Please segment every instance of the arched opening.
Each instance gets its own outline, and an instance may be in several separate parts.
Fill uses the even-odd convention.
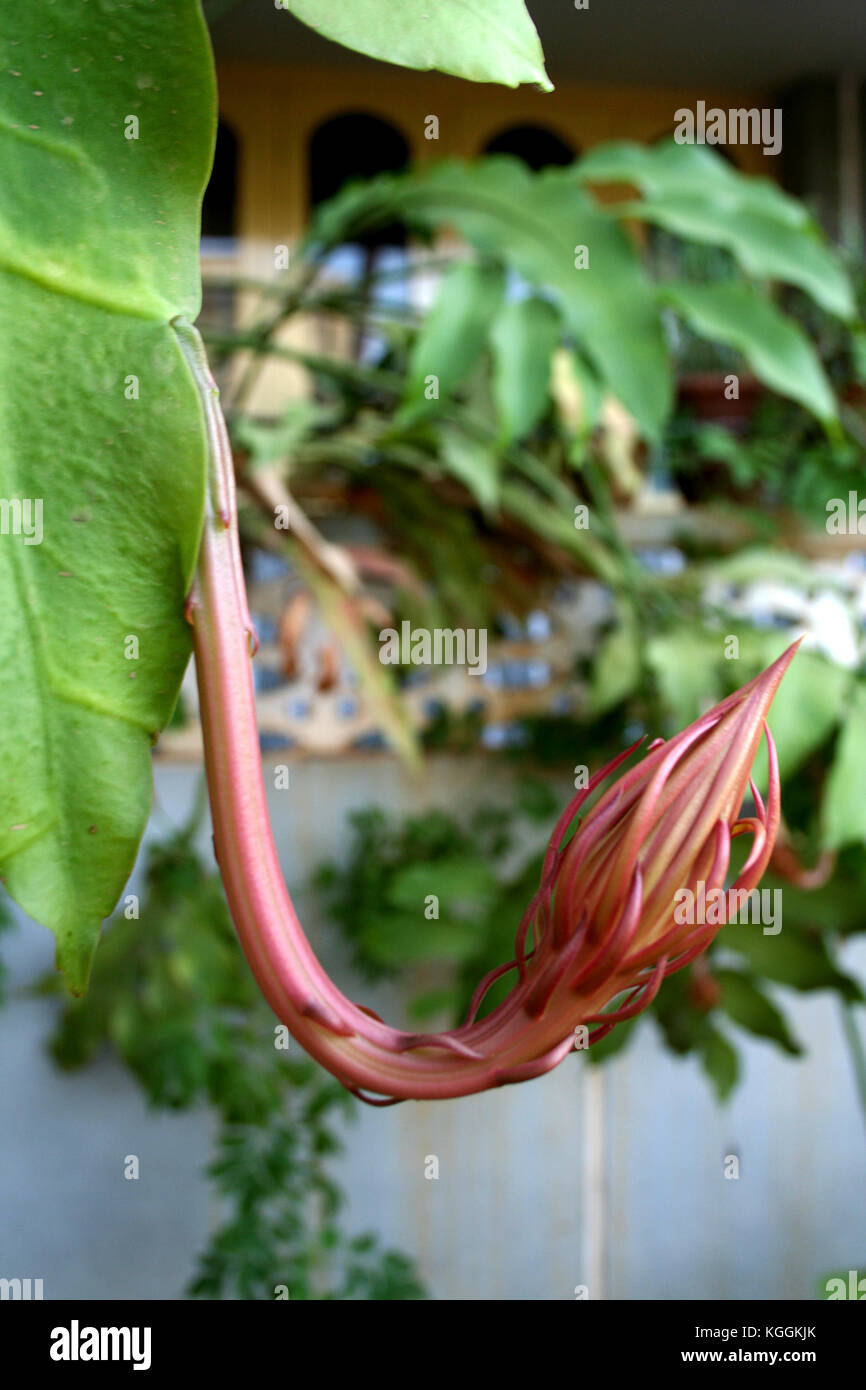
[[[213,164],[210,178],[203,197],[201,226],[202,292],[201,322],[208,327],[227,329],[233,325],[235,313],[235,289],[232,283],[237,245],[238,139],[230,126],[220,118],[218,124]]]
[[[534,172],[553,166],[568,166],[577,158],[578,150],[548,128],[533,124],[520,124],[504,129],[487,142],[482,153],[487,155],[507,154],[519,159]]]
[[[346,184],[359,180],[369,180],[380,174],[399,172],[408,166],[410,150],[407,141],[395,127],[383,119],[365,112],[355,111],[332,117],[317,127],[310,136],[308,154],[310,206],[312,210],[336,195]],[[371,230],[359,239],[359,244],[371,248],[405,245],[405,230],[397,224]]]
[[[338,194],[348,183],[372,179],[383,173],[398,173],[407,167],[410,154],[408,143],[401,133],[387,121],[364,111],[351,111],[329,118],[313,130],[308,145],[309,197],[311,212]],[[369,310],[394,290],[393,274],[405,268],[407,256],[406,229],[394,221],[361,233],[349,244],[336,249],[328,259],[328,270],[337,280],[357,287],[357,298],[350,351],[358,359],[374,357],[381,347],[376,335],[368,331]],[[335,351],[334,334],[342,332],[332,318],[319,324],[322,350]]]
[[[221,118],[218,123],[214,158],[211,176],[204,194],[202,206],[202,239],[225,241],[233,239],[236,233],[238,152],[238,142],[235,133]]]

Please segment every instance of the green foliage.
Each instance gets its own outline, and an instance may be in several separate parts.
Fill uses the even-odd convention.
[[[807,208],[768,179],[742,175],[708,148],[693,144],[680,145],[671,140],[650,146],[620,141],[595,148],[578,163],[578,176],[588,184],[633,184],[644,194],[640,200],[619,203],[620,216],[638,218],[662,227],[684,239],[728,249],[747,275],[799,286],[828,312],[851,321],[857,313],[850,279]]]
[[[743,434],[737,434],[719,424],[701,423],[681,414],[671,423],[666,444],[666,461],[676,481],[683,484],[690,495],[697,490],[700,500],[708,501],[720,496],[753,507],[756,520],[783,508],[798,511],[810,525],[826,517],[826,504],[830,497],[844,497],[862,481],[861,447],[850,428],[829,438],[803,408],[776,396],[761,399]],[[857,427],[855,418],[847,410],[843,412],[843,425]]]
[[[721,283],[712,285],[667,284],[661,291],[663,300],[679,313],[699,336],[727,344],[740,351],[755,375],[771,389],[801,404],[820,420],[829,421],[836,418],[836,402],[816,350],[803,329],[751,285],[736,283]]]
[[[783,1015],[747,973],[723,968],[715,973],[715,979],[721,990],[721,1009],[737,1024],[748,1032],[772,1040],[792,1055],[796,1055],[802,1051],[801,1046],[793,1037]]]
[[[591,152],[570,169],[549,169],[534,175],[517,162],[500,156],[470,165],[449,161],[406,175],[384,177],[348,189],[318,213],[311,234],[313,243],[330,247],[396,218],[427,236],[442,224],[453,226],[481,255],[496,257],[549,296],[607,388],[631,411],[647,438],[657,438],[673,401],[670,374],[661,328],[661,307],[673,307],[700,335],[735,348],[770,389],[792,397],[824,421],[834,418],[835,402],[816,351],[801,326],[774,305],[765,282],[769,278],[804,289],[822,309],[847,321],[855,318],[854,292],[845,270],[804,207],[767,181],[740,174],[707,149],[664,142],[652,147],[613,144]],[[656,287],[646,274],[638,250],[616,224],[623,214],[661,225],[687,241],[717,245],[729,253],[736,278],[704,285],[663,281]],[[642,201],[603,207],[581,187],[627,180],[636,183],[646,194]],[[531,311],[513,308],[509,336],[519,329],[523,353],[538,330]],[[588,265],[580,265],[579,248],[590,248]]]
[[[529,82],[551,91],[537,34],[522,0],[476,0],[469,6],[462,0],[437,0],[434,7],[426,0],[402,0],[396,5],[374,0],[296,0],[287,0],[280,6],[337,43],[385,61],[423,70],[436,69],[478,82],[498,82],[512,87]]]
[[[199,308],[198,209],[211,158],[215,121],[214,82],[206,32],[195,0],[160,0],[115,13],[109,26],[99,6],[61,5],[48,26],[39,6],[7,16],[0,121],[0,425],[3,437],[0,494],[42,507],[41,544],[12,536],[0,547],[0,600],[5,615],[0,640],[0,754],[16,775],[4,778],[0,801],[0,871],[13,898],[57,935],[59,962],[73,991],[84,990],[100,921],[112,910],[135,859],[151,798],[150,747],[173,709],[191,645],[182,609],[197,554],[204,500],[205,455],[199,404],[169,320],[178,315],[195,316]],[[129,635],[139,642],[139,658],[126,660]],[[138,138],[125,138],[132,116],[139,122]]]
[[[516,804],[506,807],[482,806],[464,826],[457,817],[435,810],[397,824],[376,808],[369,808],[350,817],[351,841],[345,866],[330,863],[319,869],[315,881],[332,916],[354,947],[356,965],[374,977],[423,961],[439,961],[460,967],[448,982],[413,1002],[410,1010],[419,1018],[437,1012],[463,1013],[476,982],[486,971],[509,958],[522,912],[538,881],[540,856],[522,861],[516,871],[506,866],[520,842],[519,826],[547,821],[552,813],[550,788],[531,776],[523,780]],[[431,894],[438,898],[437,916],[424,915]]]
[[[708,1026],[701,1037],[699,1047],[702,1064],[719,1100],[723,1101],[727,1099],[735,1088],[740,1075],[739,1058],[735,1048],[723,1033]]]
[[[56,1060],[65,1069],[81,1068],[107,1047],[128,1067],[153,1106],[180,1110],[206,1102],[215,1110],[219,1125],[215,1159],[208,1170],[224,1206],[224,1217],[201,1255],[190,1293],[205,1298],[274,1299],[277,1286],[286,1285],[291,1299],[404,1299],[424,1296],[411,1263],[397,1252],[382,1250],[373,1235],[351,1236],[341,1225],[342,1196],[328,1174],[328,1160],[341,1151],[338,1123],[352,1116],[358,1102],[310,1061],[275,1046],[278,1030],[244,962],[227,913],[218,876],[205,868],[194,847],[192,826],[149,848],[141,920],[119,917],[108,926],[86,999],[66,1003],[50,1047]]]
[[[446,408],[455,389],[463,385],[478,358],[487,339],[491,322],[499,307],[504,289],[504,277],[501,267],[469,262],[455,264],[443,277],[436,300],[416,336],[409,359],[403,403],[394,422],[399,425],[424,413]],[[430,377],[435,379],[437,387],[435,398],[428,393],[427,384]]]
[[[550,303],[536,295],[505,303],[495,322],[489,339],[493,358],[493,391],[500,424],[499,443],[506,445],[525,437],[535,428],[548,406],[550,391],[551,359],[560,337],[560,326],[556,312]]]
[[[838,849],[852,843],[866,843],[866,733],[866,684],[861,678],[854,685],[841,729],[823,800],[823,827],[822,842],[827,849]]]
[[[326,247],[349,241],[369,228],[399,218],[410,228],[429,235],[443,225],[453,226],[477,252],[508,264],[532,285],[545,290],[607,384],[632,413],[649,436],[657,435],[670,408],[673,395],[655,292],[628,237],[616,220],[583,191],[569,172],[551,168],[534,175],[516,160],[502,156],[467,164],[448,160],[407,175],[387,176],[348,189],[318,212],[310,234],[311,244]],[[588,267],[576,268],[576,249],[581,246],[591,248]]]

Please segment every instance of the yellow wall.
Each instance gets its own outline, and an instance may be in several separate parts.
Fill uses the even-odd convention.
[[[559,87],[554,93],[473,84],[435,74],[420,74],[381,65],[372,76],[369,68],[307,68],[276,64],[222,63],[218,69],[221,115],[238,139],[237,249],[229,264],[218,261],[204,267],[205,274],[231,272],[269,280],[274,277],[274,247],[291,244],[306,228],[310,213],[308,154],[310,136],[326,119],[359,110],[388,121],[406,140],[414,162],[449,156],[474,157],[504,128],[523,123],[544,125],[581,152],[604,140],[628,138],[648,142],[672,131],[678,108],[695,108],[699,99],[724,109],[767,105],[767,96],[753,91],[575,85]],[[287,400],[308,392],[307,372],[293,363],[271,359],[261,369],[247,406],[263,416],[281,411]],[[320,325],[296,316],[278,335],[280,345],[324,352]],[[744,146],[734,150],[735,161],[746,171],[778,174],[778,162],[754,147]],[[263,307],[257,294],[241,294],[235,302],[236,324],[245,327],[258,321]],[[235,354],[225,385],[240,379],[246,367],[246,354]],[[425,117],[438,116],[439,140],[425,140]]]
[[[481,153],[488,140],[506,126],[521,123],[543,124],[582,151],[603,140],[627,138],[650,141],[672,130],[676,109],[695,106],[699,98],[723,109],[767,105],[767,95],[754,91],[576,85],[560,87],[549,95],[528,87],[513,90],[499,86],[470,84],[436,74],[417,74],[381,66],[372,78],[369,68],[300,68],[284,65],[221,63],[218,73],[222,118],[233,127],[240,145],[239,234],[244,239],[262,239],[271,244],[289,242],[303,229],[308,215],[308,144],[311,133],[324,120],[357,109],[389,121],[407,140],[414,160],[421,161],[446,155],[471,157]],[[757,147],[741,146],[732,153],[743,170],[778,175],[778,158],[765,157]],[[424,139],[424,118],[432,113],[439,118],[439,141]]]

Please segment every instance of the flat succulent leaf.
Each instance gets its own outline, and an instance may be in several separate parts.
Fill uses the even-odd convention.
[[[802,1052],[802,1047],[792,1034],[784,1016],[771,1000],[764,994],[750,977],[733,970],[724,969],[717,972],[715,977],[722,990],[720,1008],[738,1025],[754,1035],[772,1040],[792,1056]]]
[[[467,436],[456,429],[443,426],[440,435],[440,460],[444,468],[466,486],[486,512],[493,512],[499,500],[502,460],[490,446]]]
[[[398,424],[421,415],[448,409],[450,394],[465,381],[484,348],[491,322],[501,303],[504,287],[504,274],[500,266],[465,262],[452,267],[444,275],[435,303],[425,318],[411,351],[404,400],[398,418]]]
[[[727,1038],[718,1030],[708,1026],[701,1037],[699,1048],[703,1068],[713,1087],[719,1101],[725,1101],[734,1089],[739,1078],[740,1072],[739,1058],[736,1050]]]
[[[822,841],[825,848],[838,849],[849,844],[866,842],[866,797],[863,792],[866,781],[866,684],[858,680],[853,688],[850,704],[845,714],[822,801]]]
[[[799,403],[820,420],[828,421],[836,418],[835,398],[816,350],[799,324],[781,312],[770,299],[747,283],[723,282],[710,285],[668,284],[661,291],[663,300],[679,314],[699,336],[714,342],[723,343],[740,351],[757,377],[772,390]]]
[[[745,958],[752,971],[764,978],[803,991],[831,988],[837,990],[847,999],[858,1001],[862,999],[862,992],[856,981],[837,967],[829,952],[826,940],[815,932],[803,932],[785,920],[781,931],[765,934],[763,926],[740,920],[726,924],[723,940],[726,949],[737,952]],[[765,882],[760,891],[772,891]],[[781,893],[784,900],[786,890],[782,887]],[[743,915],[752,916],[747,908]]]
[[[536,295],[506,302],[494,323],[491,334],[491,348],[493,356],[493,390],[500,423],[500,440],[504,446],[527,435],[539,421],[551,398],[551,379],[553,354],[560,335],[560,325],[556,311],[550,303]]]
[[[150,744],[171,715],[190,647],[183,609],[198,547],[204,497],[205,449],[198,398],[169,322],[176,316],[195,317],[199,309],[198,214],[212,149],[216,109],[210,51],[198,5],[190,0],[111,8],[75,1],[52,9],[23,6],[8,14],[0,47],[0,299],[0,496],[5,503],[0,541],[0,757],[6,770],[0,791],[0,871],[13,898],[57,935],[59,963],[73,992],[84,990],[101,919],[110,913],[131,870],[151,802]]]
[[[730,167],[719,155],[699,146],[664,141],[652,147],[623,142],[605,145],[583,157],[575,168],[581,181],[593,184],[634,184],[644,195],[640,202],[620,202],[619,214],[648,220],[681,238],[726,248],[748,274],[799,286],[827,311],[850,321],[856,317],[856,305],[849,277],[806,207],[780,190],[771,180],[745,175]]]
[[[474,81],[499,83],[513,87],[523,83],[535,83],[547,90],[553,89],[544,69],[544,59],[537,33],[522,0],[404,0],[394,3],[381,0],[283,0],[281,6],[311,27],[340,44],[388,62],[422,70],[436,69]]]

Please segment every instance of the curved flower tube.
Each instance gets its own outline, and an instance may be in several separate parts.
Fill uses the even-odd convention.
[[[327,976],[305,936],[285,886],[270,828],[262,774],[250,658],[254,635],[247,606],[239,548],[230,449],[216,391],[196,331],[178,323],[178,335],[201,392],[210,442],[211,472],[198,572],[187,610],[193,629],[215,849],[230,909],[248,962],[270,1006],[303,1048],[352,1091],[374,1104],[455,1097],[534,1077],[555,1067],[575,1046],[575,1029],[586,1025],[590,1043],[648,1005],[666,975],[686,966],[710,943],[720,924],[678,925],[674,906],[677,890],[724,887],[732,837],[749,832],[754,843],[734,888],[747,893],[759,882],[772,852],[781,815],[778,765],[765,717],[797,643],[759,676],[666,743],[656,739],[641,762],[616,780],[568,839],[576,815],[591,793],[636,751],[636,744],[595,774],[560,817],[545,855],[541,883],[518,928],[514,959],[492,972],[478,986],[465,1025],[436,1035],[396,1030],[345,997]],[[749,778],[763,730],[768,740],[769,780],[766,806]],[[480,1021],[474,1019],[487,988],[510,971],[516,978],[506,999]],[[755,814],[741,817],[742,802],[751,785]]]

